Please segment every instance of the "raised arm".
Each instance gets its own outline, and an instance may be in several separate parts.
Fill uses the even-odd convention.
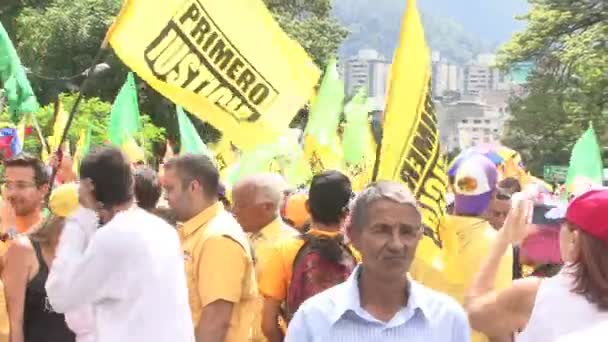
[[[501,260],[511,245],[519,243],[525,235],[530,203],[526,201],[521,201],[517,208],[513,209],[507,218],[504,226],[498,233],[489,254],[483,264],[465,298],[465,308],[469,316],[470,323],[473,328],[489,336],[503,336],[508,335],[524,327],[527,323],[530,317],[540,282],[537,278],[531,278],[514,281],[512,286],[500,291],[495,291],[494,286]]]

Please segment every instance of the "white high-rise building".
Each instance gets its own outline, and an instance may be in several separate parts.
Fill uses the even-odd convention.
[[[440,53],[435,50],[432,54],[432,93],[435,98],[444,96],[446,92],[454,92],[461,93],[463,88],[464,79],[463,78],[463,70],[461,66],[447,61],[441,57]]]
[[[470,63],[464,67],[464,90],[465,95],[479,96],[483,91],[509,91],[512,87],[512,82],[506,73],[496,67],[496,56],[492,54],[480,54],[477,58],[475,62]]]
[[[390,62],[388,61],[375,50],[367,49],[358,51],[358,55],[349,59],[344,62],[343,73],[346,94],[352,96],[360,87],[365,86],[367,89],[369,98],[373,101],[376,110],[383,110],[387,89],[387,85],[390,69]]]

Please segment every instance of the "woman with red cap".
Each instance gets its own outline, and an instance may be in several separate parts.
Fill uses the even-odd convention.
[[[519,244],[527,235],[526,228],[532,202],[523,199],[510,214],[493,247],[470,290],[465,304],[472,327],[490,336],[503,336],[518,332],[515,341],[520,342],[530,342],[605,341],[608,334],[608,188],[590,191],[574,199],[566,210],[560,233],[560,249],[565,265],[561,272],[552,278],[543,279],[531,277],[514,281],[511,287],[501,291],[494,291],[493,286],[494,280],[502,255],[506,253],[511,244]]]

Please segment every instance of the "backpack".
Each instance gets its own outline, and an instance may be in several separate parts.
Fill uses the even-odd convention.
[[[357,264],[357,260],[350,249],[343,241],[343,236],[339,235],[335,237],[321,236],[314,236],[310,234],[304,234],[300,237],[305,241],[303,246],[299,250],[294,260],[292,271],[292,277],[288,290],[285,305],[285,317],[288,323],[302,303],[309,298],[327,289],[343,282],[349,277]]]

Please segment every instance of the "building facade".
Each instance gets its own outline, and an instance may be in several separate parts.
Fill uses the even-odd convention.
[[[374,50],[360,50],[357,56],[349,58],[343,62],[343,77],[345,85],[345,91],[348,96],[353,96],[360,87],[366,87],[374,109],[383,109],[387,90],[387,85],[390,69],[390,62]]]

